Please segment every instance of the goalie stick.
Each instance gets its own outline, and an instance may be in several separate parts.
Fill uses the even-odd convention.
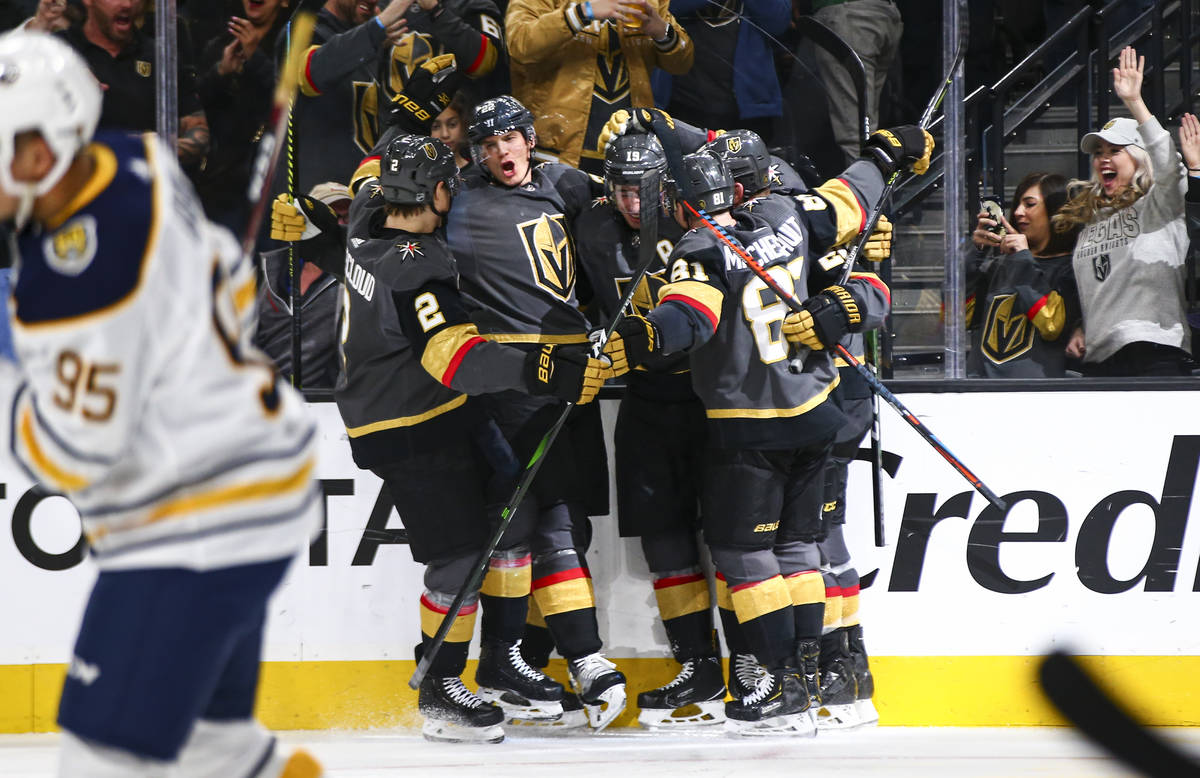
[[[834,349],[857,371],[876,393],[892,406],[947,462],[993,505],[1002,511],[1006,509],[1006,503],[997,496],[960,460],[905,406],[883,384],[873,373],[841,345],[837,344]],[[795,297],[783,289],[720,225],[716,224],[706,212],[693,207],[685,193],[682,203],[686,210],[699,219],[742,259],[751,270],[790,308],[797,313],[804,308]],[[656,117],[651,123],[651,127],[663,147],[672,174],[677,181],[686,181],[682,168],[682,157],[678,140],[672,128],[666,126],[662,119]],[[843,272],[844,278],[849,276],[848,270]]]
[[[1115,700],[1103,691],[1095,679],[1082,667],[1077,658],[1058,650],[1044,658],[1038,669],[1039,683],[1052,704],[1090,740],[1127,765],[1152,778],[1200,778],[1200,764],[1169,742],[1142,726]]]
[[[470,576],[456,595],[442,619],[430,644],[424,651],[408,683],[411,689],[417,689],[433,662],[469,593],[479,590],[493,554],[544,461],[546,455],[576,404],[568,403],[541,440],[527,463],[515,489],[501,513],[499,522],[492,534],[486,547],[476,560]],[[619,303],[615,315],[593,347],[593,354],[599,357],[605,344],[624,316],[638,288],[657,254],[661,175],[648,173],[639,181],[639,214],[640,220],[638,258],[639,265]]]

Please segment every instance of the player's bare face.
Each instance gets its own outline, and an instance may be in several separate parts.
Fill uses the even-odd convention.
[[[1133,157],[1127,152],[1125,147],[1112,144],[1101,139],[1099,148],[1092,156],[1092,165],[1093,171],[1100,182],[1106,195],[1112,196],[1131,184],[1137,167]]]
[[[456,162],[460,159],[461,155],[457,153],[466,139],[465,128],[461,116],[453,108],[448,108],[436,116],[431,127],[431,136],[445,143],[450,149],[456,151]]]
[[[531,176],[530,158],[531,146],[521,130],[512,130],[504,134],[487,138],[481,144],[486,168],[495,180],[507,186],[516,186],[528,183]]]
[[[629,226],[634,229],[639,229],[641,224],[640,219],[640,198],[638,185],[630,184],[620,184],[613,187],[615,206]]]
[[[84,4],[88,12],[88,22],[105,38],[113,42],[123,44],[131,40],[133,33],[135,16],[140,7],[140,0],[85,0]]]
[[[1050,222],[1049,215],[1046,209],[1042,192],[1039,185],[1034,185],[1022,193],[1019,200],[1014,207],[1012,224],[1019,232],[1025,236],[1030,247],[1035,253],[1049,242],[1050,234]]]

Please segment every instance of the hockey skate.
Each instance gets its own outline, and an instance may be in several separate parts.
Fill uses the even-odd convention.
[[[812,714],[812,703],[802,674],[791,667],[766,673],[754,690],[743,698],[726,703],[726,732],[744,736],[788,735],[810,737],[816,735],[816,727]]]
[[[820,708],[817,721],[819,727],[833,729],[850,729],[862,724],[856,709],[857,686],[851,665],[852,661],[846,641],[846,633],[842,630],[836,630],[821,638],[819,681]]]
[[[613,721],[624,709],[626,702],[626,678],[612,663],[598,653],[569,660],[568,664],[572,685],[583,705],[589,723],[594,731],[600,731]]]
[[[483,642],[475,678],[479,687],[478,698],[501,707],[507,721],[514,723],[531,723],[552,722],[561,718],[563,713],[562,701],[564,692],[562,685],[527,664],[521,653],[519,641],[513,643]]]
[[[873,693],[873,677],[869,668],[868,658],[863,641],[861,625],[856,625],[847,629],[848,643],[852,669],[856,680],[857,691],[855,707],[861,724],[869,726],[878,724],[879,715],[872,701]]]
[[[427,740],[445,742],[476,742],[498,743],[504,741],[504,731],[500,725],[504,720],[504,713],[499,707],[483,701],[463,685],[459,676],[439,677],[426,676],[421,683],[418,696],[418,709],[424,720],[422,734]]]
[[[761,680],[767,675],[766,669],[759,664],[754,654],[744,653],[734,653],[730,655],[728,688],[730,695],[737,701],[754,692]]]
[[[637,704],[641,709],[638,719],[640,725],[649,729],[664,728],[687,728],[720,724],[725,720],[724,699],[726,691],[719,657],[714,656],[686,659],[675,679],[660,688],[640,693],[637,698]]]

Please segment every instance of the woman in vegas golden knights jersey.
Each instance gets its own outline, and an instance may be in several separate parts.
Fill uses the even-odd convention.
[[[446,236],[460,272],[460,289],[483,338],[533,351],[550,344],[586,343],[588,326],[576,300],[577,267],[571,223],[593,202],[593,181],[579,170],[554,162],[533,167],[532,154],[536,139],[532,114],[513,97],[502,96],[477,105],[468,132],[476,169],[453,205]],[[612,721],[625,706],[624,677],[602,654],[590,574],[583,552],[588,543],[588,514],[607,514],[607,505],[589,505],[589,497],[607,498],[607,468],[598,413],[573,410],[562,433],[552,446],[514,523],[527,526],[533,557],[532,625],[525,647],[529,661],[537,667],[548,663],[547,629],[560,654],[568,659],[571,679],[593,727],[599,730]],[[562,401],[507,392],[486,397],[490,412],[522,461],[527,461],[564,408]]]

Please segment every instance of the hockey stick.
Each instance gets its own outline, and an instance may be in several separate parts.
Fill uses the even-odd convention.
[[[415,670],[408,683],[413,690],[418,688],[443,644],[467,597],[480,588],[487,571],[491,558],[544,461],[547,453],[557,437],[575,404],[569,402],[545,434],[529,460],[513,493],[501,512],[499,521],[487,545],[475,561],[471,574],[450,605],[428,647],[424,650]],[[659,174],[646,173],[639,183],[639,268],[622,296],[612,320],[594,347],[593,354],[598,356],[622,319],[646,273],[657,255],[657,239],[661,178]]]
[[[871,449],[874,545],[881,548],[887,545],[886,540],[883,489],[883,454],[879,405],[879,395],[873,392],[871,400],[872,420],[870,433]],[[874,369],[877,378],[881,351],[879,341],[882,334],[880,329],[865,334],[865,339],[868,343]]]
[[[865,244],[874,230],[882,213],[885,204],[900,177],[901,169],[897,168],[889,177],[880,196],[868,216],[857,238],[849,251],[839,284],[844,285],[849,278],[851,272],[860,255]],[[945,78],[927,105],[918,123],[921,130],[926,130],[931,122],[935,111],[942,101],[952,82],[954,75],[965,55],[965,48],[960,40],[957,46],[955,56]]]
[[[796,19],[796,28],[798,32],[807,37],[833,57],[846,69],[854,85],[857,99],[860,131],[863,141],[871,134],[870,119],[867,113],[867,92],[865,68],[859,55],[837,34],[812,16],[804,15]],[[782,48],[782,42],[776,41]]]
[[[1104,692],[1096,681],[1080,664],[1077,659],[1061,651],[1055,651],[1043,659],[1038,671],[1039,683],[1050,702],[1090,740],[1127,765],[1152,778],[1200,778],[1200,764],[1175,746],[1139,724],[1119,703]]]
[[[315,16],[307,12],[298,13],[289,23],[291,42],[275,91],[270,116],[251,167],[251,174],[246,194],[250,212],[242,237],[241,248],[244,260],[252,258],[259,229],[268,199],[267,195],[272,182],[272,174],[278,163],[282,147],[279,141],[287,125],[292,101],[298,85],[299,59],[310,43],[315,25]]]

